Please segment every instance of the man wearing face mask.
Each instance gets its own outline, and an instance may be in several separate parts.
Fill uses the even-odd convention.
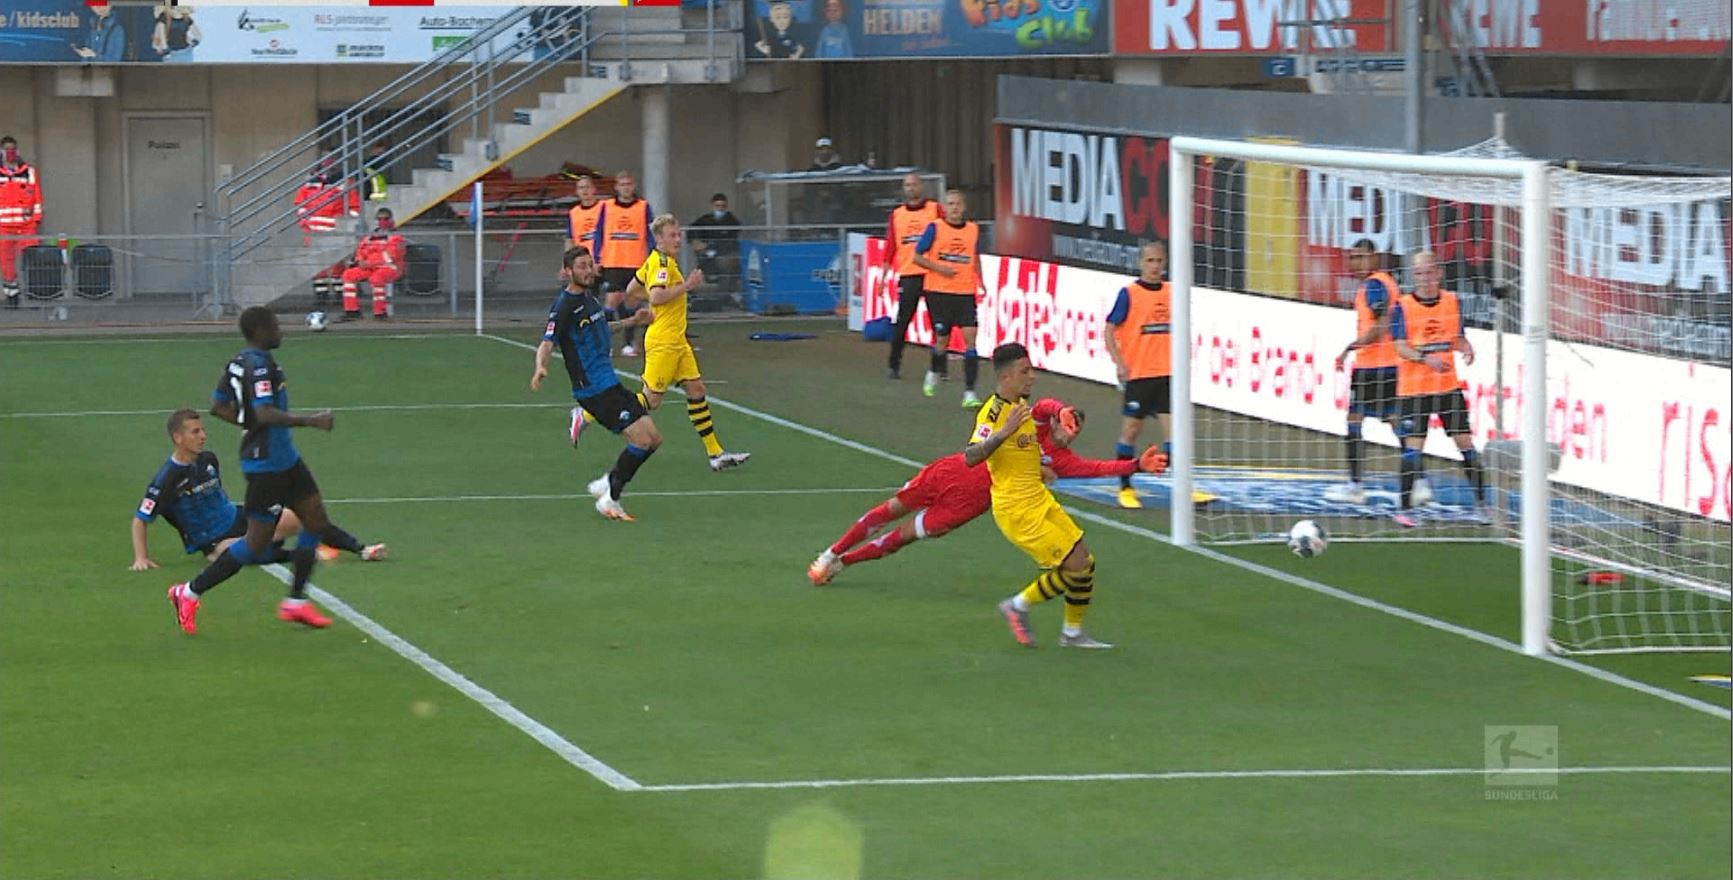
[[[342,321],[352,321],[361,317],[357,290],[359,282],[366,281],[370,284],[373,316],[378,321],[388,317],[389,297],[389,285],[402,277],[404,264],[405,244],[403,237],[396,231],[392,211],[381,207],[376,214],[376,229],[363,237],[357,247],[351,267],[342,273],[344,315]]]
[[[691,231],[691,243],[698,258],[699,267],[705,274],[713,277],[738,274],[738,243],[740,220],[730,211],[726,194],[716,192],[711,199],[711,211],[693,220],[688,226]]]
[[[5,236],[36,235],[42,216],[41,192],[36,170],[20,158],[17,139],[7,136],[0,139],[0,285],[3,289],[7,308],[18,308],[20,292],[17,275],[18,256],[23,249],[38,244],[36,240],[5,240]]]

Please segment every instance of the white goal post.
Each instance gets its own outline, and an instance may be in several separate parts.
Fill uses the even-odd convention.
[[[1466,177],[1503,181],[1520,192],[1522,254],[1520,270],[1524,359],[1523,392],[1530,401],[1544,400],[1547,394],[1546,347],[1548,338],[1550,218],[1547,165],[1541,161],[1395,154],[1177,137],[1170,142],[1169,194],[1172,223],[1169,264],[1172,293],[1172,456],[1174,463],[1172,498],[1191,498],[1196,476],[1195,426],[1191,389],[1192,340],[1191,311],[1194,266],[1192,226],[1195,158],[1210,157],[1416,175]],[[1521,605],[1523,650],[1532,656],[1547,653],[1552,615],[1552,564],[1550,546],[1547,430],[1545,406],[1523,407],[1521,462]],[[1198,543],[1193,506],[1177,502],[1172,509],[1172,538],[1181,546]]]

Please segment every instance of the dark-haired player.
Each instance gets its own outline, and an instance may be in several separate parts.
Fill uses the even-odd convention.
[[[661,443],[662,437],[636,396],[621,385],[610,358],[612,331],[623,326],[634,327],[651,324],[652,312],[642,308],[623,321],[608,322],[609,310],[595,291],[599,273],[589,250],[580,246],[567,249],[562,257],[567,283],[551,307],[542,342],[537,348],[530,389],[537,392],[548,371],[548,361],[554,347],[559,346],[572,387],[572,396],[581,409],[573,414],[578,425],[592,419],[624,439],[626,445],[612,470],[589,483],[588,490],[596,499],[596,511],[608,519],[632,521],[619,502],[624,488]]]
[[[242,566],[280,561],[283,554],[273,552],[272,539],[282,512],[292,509],[303,526],[294,548],[286,554],[294,572],[289,592],[277,610],[279,619],[321,629],[331,622],[306,599],[306,584],[318,559],[319,543],[359,553],[370,559],[383,558],[387,550],[383,543],[367,546],[329,521],[317,483],[292,443],[290,429],[299,426],[331,431],[335,419],[328,409],[306,417],[290,413],[283,372],[270,353],[281,345],[283,336],[276,315],[264,307],[250,307],[241,314],[238,327],[249,346],[230,361],[214,393],[211,413],[244,429],[239,458],[247,483],[244,507],[248,521],[245,539],[233,542],[192,581],[171,586],[168,593],[181,629],[189,634],[196,633],[196,617],[203,595],[235,574]]]
[[[970,467],[959,452],[927,464],[890,498],[868,511],[810,565],[807,574],[815,586],[829,583],[844,568],[887,556],[920,539],[936,539],[966,524],[991,509],[991,480],[986,468]],[[1048,397],[1037,402],[1031,411],[1045,466],[1053,478],[1079,478],[1128,475],[1141,470],[1157,474],[1166,469],[1166,456],[1153,448],[1139,461],[1086,459],[1069,448],[1082,426],[1082,412]],[[886,533],[873,537],[878,531],[912,513],[912,517]]]
[[[990,473],[993,517],[1007,539],[1034,559],[1043,572],[1022,590],[998,605],[1016,641],[1028,647],[1035,644],[1028,617],[1031,606],[1063,595],[1066,605],[1060,646],[1099,649],[1112,647],[1085,634],[1081,626],[1092,598],[1096,562],[1083,540],[1083,534],[1045,486],[1041,469],[1041,450],[1027,400],[1036,376],[1026,348],[1014,342],[996,347],[992,358],[997,374],[997,387],[977,415],[975,429],[963,454],[970,467],[985,465]]]

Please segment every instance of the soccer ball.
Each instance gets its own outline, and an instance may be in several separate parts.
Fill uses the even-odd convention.
[[[314,332],[321,332],[327,329],[327,325],[326,314],[322,311],[315,311],[309,312],[306,316],[305,321],[308,328]]]
[[[1322,555],[1328,547],[1327,532],[1312,520],[1304,520],[1295,524],[1289,532],[1288,547],[1295,554],[1303,558],[1309,558]]]

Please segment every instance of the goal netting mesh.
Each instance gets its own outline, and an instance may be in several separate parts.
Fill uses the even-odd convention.
[[[1516,542],[1520,536],[1522,422],[1528,407],[1546,412],[1554,648],[1570,652],[1727,649],[1733,411],[1729,413],[1730,230],[1728,177],[1642,176],[1548,168],[1546,397],[1536,402],[1524,395],[1522,179],[1474,173],[1471,160],[1456,174],[1367,170],[1345,152],[1342,164],[1293,164],[1201,155],[1192,163],[1192,370],[1197,538],[1214,542],[1270,540],[1303,516],[1323,522],[1336,540]],[[1413,257],[1424,250],[1435,256],[1446,289],[1457,293],[1473,357],[1453,356],[1476,456],[1485,469],[1486,496],[1479,503],[1457,447],[1436,417],[1424,425],[1423,475],[1410,510],[1399,508],[1398,414],[1368,411],[1361,427],[1359,480],[1351,481],[1348,412],[1353,400],[1356,353],[1339,369],[1336,360],[1361,328],[1353,304],[1367,272],[1386,273],[1402,293],[1414,291]],[[1495,139],[1453,154],[1464,160],[1521,158]],[[1447,557],[1473,572],[1473,549]],[[1373,256],[1353,261],[1357,246]]]

